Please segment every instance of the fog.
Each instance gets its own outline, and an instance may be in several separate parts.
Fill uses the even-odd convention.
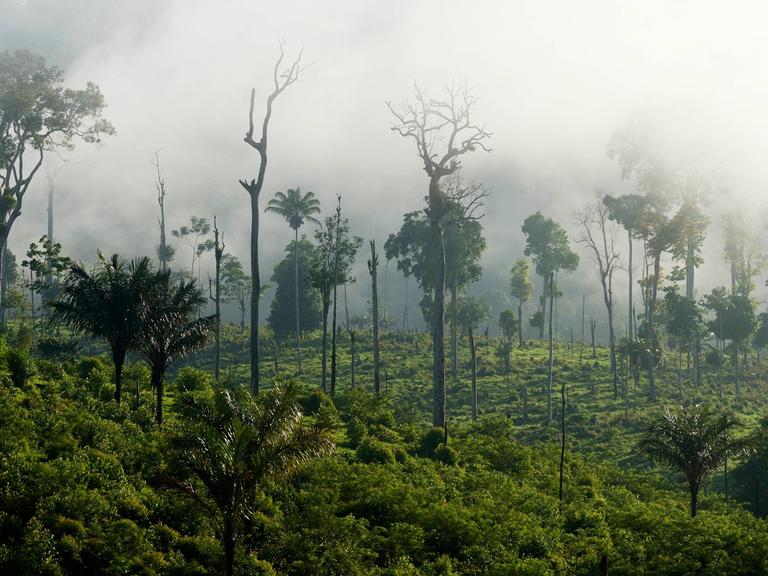
[[[600,190],[618,195],[636,190],[633,182],[622,181],[617,163],[605,154],[612,132],[631,124],[642,127],[680,165],[716,173],[718,183],[705,206],[711,222],[697,279],[698,294],[729,281],[720,246],[723,212],[741,207],[762,227],[759,215],[768,196],[764,185],[768,150],[768,39],[764,30],[768,12],[763,3],[689,2],[676,1],[430,2],[347,0],[328,2],[167,0],[163,2],[99,0],[0,0],[0,49],[33,48],[64,69],[68,85],[78,86],[91,79],[101,87],[109,106],[106,115],[118,132],[98,146],[79,145],[74,152],[49,157],[45,168],[56,183],[56,239],[73,256],[92,260],[96,249],[128,255],[153,254],[158,239],[153,157],[159,151],[168,190],[166,205],[169,228],[177,228],[193,216],[218,217],[229,251],[247,260],[249,225],[248,197],[236,180],[256,177],[257,153],[244,143],[250,88],[257,89],[257,117],[261,115],[281,37],[289,58],[303,47],[307,71],[276,103],[270,134],[270,161],[261,204],[276,191],[298,186],[315,192],[329,215],[339,193],[354,233],[382,242],[399,228],[403,213],[422,208],[427,181],[411,142],[389,131],[392,118],[384,102],[403,103],[413,94],[414,82],[436,97],[447,82],[467,82],[480,99],[473,116],[493,131],[490,153],[474,152],[463,159],[465,177],[484,182],[491,191],[483,223],[489,247],[483,257],[484,279],[469,290],[490,300],[498,314],[512,262],[523,254],[522,220],[536,209],[564,224],[574,240],[580,235],[573,215]],[[39,176],[11,233],[10,247],[17,254],[46,231],[47,178]],[[566,296],[560,306],[565,317],[578,317],[582,291],[588,293],[588,315],[603,315],[597,274],[587,252],[578,272],[560,281]],[[293,234],[280,218],[265,214],[262,220],[262,275],[267,278]],[[402,316],[403,281],[392,262],[387,274],[389,304],[395,319]],[[360,255],[356,272],[360,282],[349,290],[352,308],[359,314],[369,293],[364,254]],[[617,307],[624,310],[625,273],[617,274]],[[187,265],[189,253],[177,240],[177,265]],[[414,304],[411,321],[420,316]]]

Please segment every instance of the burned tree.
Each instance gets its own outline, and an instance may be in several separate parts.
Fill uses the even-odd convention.
[[[418,155],[429,178],[427,216],[430,222],[435,257],[434,266],[434,298],[431,323],[433,350],[433,425],[440,427],[445,427],[446,409],[444,328],[445,304],[445,248],[443,238],[443,226],[449,203],[446,195],[441,186],[441,179],[454,173],[460,168],[462,155],[478,150],[490,151],[485,143],[492,135],[484,126],[472,122],[471,112],[477,100],[467,89],[447,88],[444,101],[427,98],[417,86],[414,100],[401,109],[396,109],[391,103],[387,104],[396,121],[391,129],[402,137],[411,139],[415,142]]]
[[[258,338],[259,322],[259,299],[261,291],[261,282],[259,272],[258,238],[259,234],[259,197],[263,186],[268,160],[268,130],[271,117],[273,104],[283,91],[296,82],[304,69],[302,65],[302,53],[300,52],[290,66],[281,70],[284,58],[284,43],[280,42],[280,53],[273,70],[273,89],[267,98],[265,114],[262,121],[261,135],[258,141],[254,139],[254,121],[255,89],[250,90],[249,127],[243,141],[256,150],[259,155],[259,162],[257,178],[249,180],[238,180],[249,195],[251,206],[251,230],[250,241],[251,253],[250,266],[251,270],[250,319],[251,328],[250,335],[250,364],[251,372],[250,387],[252,393],[257,394],[260,386],[259,375],[259,342]]]

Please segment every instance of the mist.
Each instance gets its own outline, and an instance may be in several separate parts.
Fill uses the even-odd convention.
[[[158,241],[154,154],[159,153],[168,192],[166,207],[169,230],[180,227],[192,215],[218,218],[229,252],[247,260],[249,228],[248,197],[236,180],[255,177],[258,160],[244,141],[250,89],[256,88],[258,116],[269,89],[279,39],[285,39],[288,58],[303,48],[308,67],[301,80],[276,102],[270,134],[270,161],[262,204],[276,191],[298,186],[316,192],[325,215],[332,213],[338,193],[354,233],[382,242],[399,228],[404,213],[422,208],[428,182],[411,143],[392,133],[387,100],[396,105],[411,97],[415,83],[436,97],[448,82],[466,82],[480,99],[474,116],[492,131],[491,152],[474,152],[463,159],[465,179],[481,181],[491,190],[483,223],[488,246],[482,261],[485,277],[469,290],[489,300],[496,316],[504,303],[511,263],[523,254],[522,220],[537,209],[561,223],[575,241],[580,234],[573,215],[600,191],[619,195],[636,190],[633,181],[622,181],[617,163],[605,151],[614,131],[635,124],[664,147],[666,155],[682,165],[717,173],[717,183],[704,208],[711,220],[696,283],[699,295],[728,281],[720,242],[723,212],[742,208],[759,228],[766,199],[764,158],[768,157],[768,72],[764,66],[766,9],[762,3],[686,2],[487,2],[471,7],[466,3],[339,1],[331,3],[282,1],[213,3],[200,0],[156,2],[5,0],[1,2],[0,49],[32,48],[63,69],[68,84],[98,83],[108,103],[106,115],[118,132],[98,146],[81,146],[58,157],[50,155],[10,236],[10,248],[19,255],[46,231],[48,174],[56,187],[56,238],[73,257],[92,261],[97,249],[129,256],[152,254]],[[562,278],[564,327],[580,316],[581,293],[588,293],[588,316],[604,314],[590,254],[580,249],[582,260],[578,273]],[[267,280],[293,234],[281,219],[266,214],[262,219],[262,274]],[[401,318],[405,282],[391,262],[387,274],[387,303],[394,318]],[[361,312],[370,291],[362,252],[355,270],[360,282],[349,290],[351,309]],[[625,274],[616,278],[618,311],[624,309]],[[187,266],[187,247],[177,240],[176,266]],[[411,322],[421,318],[412,294]],[[758,278],[758,299],[764,298],[763,278]],[[201,267],[212,269],[211,257]]]

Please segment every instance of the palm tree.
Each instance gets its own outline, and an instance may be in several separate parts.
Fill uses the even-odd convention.
[[[277,386],[257,399],[241,388],[235,391],[220,390],[211,398],[188,395],[181,397],[179,413],[181,432],[173,441],[179,475],[169,479],[170,485],[192,497],[206,509],[219,525],[225,556],[225,575],[233,575],[234,553],[243,520],[251,519],[253,500],[264,479],[287,476],[307,462],[330,452],[333,448],[330,429],[323,424],[305,425],[297,397],[297,387],[291,384]]]
[[[158,426],[162,425],[163,415],[164,378],[166,370],[176,358],[183,357],[205,345],[212,334],[215,316],[197,317],[197,313],[206,300],[202,291],[197,287],[195,279],[174,284],[170,270],[153,272],[143,294],[141,310],[141,329],[135,345],[137,350],[141,353],[149,364],[151,369],[151,384],[156,392],[156,421]]]
[[[140,307],[143,290],[152,272],[149,258],[136,259],[127,264],[116,253],[108,260],[99,252],[99,264],[89,273],[81,264],[73,263],[63,282],[61,298],[51,304],[52,310],[51,323],[66,325],[77,333],[103,339],[108,342],[115,371],[115,400],[119,405],[121,398],[122,372],[127,352],[136,342],[141,322]]]
[[[294,266],[295,300],[296,351],[298,372],[301,372],[300,329],[299,304],[298,252],[298,230],[306,220],[320,226],[320,221],[313,216],[320,213],[319,202],[312,191],[302,194],[299,187],[295,189],[288,189],[287,193],[278,191],[268,204],[264,211],[281,215],[288,223],[295,235],[294,244]]]
[[[697,515],[699,487],[703,476],[714,471],[721,465],[725,463],[728,456],[746,446],[745,441],[732,438],[732,432],[739,422],[732,414],[718,414],[707,406],[695,405],[674,412],[666,410],[646,429],[639,443],[640,449],[656,462],[662,463],[683,473],[689,485],[691,518]]]

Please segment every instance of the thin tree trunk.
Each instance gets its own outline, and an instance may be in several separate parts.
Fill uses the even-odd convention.
[[[0,324],[4,329],[7,323],[6,310],[7,288],[7,284],[5,280],[5,273],[7,262],[7,243],[4,236],[0,242]]]
[[[654,352],[655,344],[655,312],[660,271],[660,254],[655,254],[653,263],[654,269],[653,284],[651,287],[651,293],[648,305],[648,341],[649,358],[648,373],[648,398],[649,402],[655,402],[656,398],[654,363],[655,363],[655,356]]]
[[[539,327],[539,339],[542,340],[544,339],[544,328],[546,316],[546,304],[549,293],[548,283],[549,277],[548,273],[542,276],[542,295],[541,299],[542,321]]]
[[[300,341],[301,337],[300,326],[300,307],[299,284],[298,240],[298,228],[295,228],[294,255],[294,275],[295,297],[295,340],[296,352],[297,372],[300,374],[302,370],[301,367],[301,346]]]
[[[113,354],[113,360],[115,372],[115,387],[114,398],[117,405],[120,405],[121,401],[122,385],[122,375],[125,358],[125,353]]]
[[[259,268],[259,212],[258,199],[260,190],[250,191],[251,205],[251,235],[250,240],[251,248],[250,263],[252,283],[250,299],[250,359],[251,381],[251,392],[255,395],[259,393],[260,385],[259,365],[260,361],[259,338],[259,301],[261,286]],[[267,163],[265,154],[262,158],[262,164]]]
[[[433,414],[433,426],[445,429],[446,423],[445,355],[444,338],[445,284],[445,252],[442,226],[440,220],[435,218],[431,223],[433,242],[435,249],[434,276],[435,280],[434,301],[432,320],[433,374],[433,393],[434,397]]]
[[[523,330],[522,323],[523,325],[522,316],[522,302],[518,301],[518,336],[519,348],[522,349],[524,344],[523,337]]]
[[[456,324],[457,318],[457,281],[455,275],[451,280],[450,292],[451,290],[451,329],[450,333],[451,345],[451,376],[453,381],[456,381],[458,374],[457,343],[457,328]]]
[[[351,387],[354,388],[356,387],[356,334],[353,330],[349,330],[350,343],[351,365]]]
[[[552,327],[553,321],[554,281],[554,273],[550,273],[549,282],[549,301],[550,299],[549,314],[548,345],[547,384],[547,424],[549,425],[552,420],[552,412],[553,408],[552,403],[553,371],[553,332]]]
[[[737,399],[740,399],[740,383],[739,360],[739,344],[737,340],[733,340],[733,358],[734,374],[736,395]]]
[[[690,514],[692,518],[696,517],[698,508],[698,501],[699,481],[689,481],[690,499]]]
[[[583,363],[584,340],[585,338],[585,307],[586,295],[587,294],[583,293],[582,302],[582,311],[581,334],[581,338],[579,360],[579,364],[582,365]]]
[[[565,445],[566,447],[566,381],[564,378],[561,385],[561,446],[559,466],[559,494],[560,510],[562,513],[563,497],[564,475]]]
[[[374,391],[379,396],[381,389],[380,353],[379,334],[378,293],[377,280],[378,258],[375,246],[375,240],[370,240],[371,258],[368,264],[371,277],[372,300],[373,340],[374,385]]]
[[[632,233],[631,229],[628,229],[628,275],[629,279],[628,292],[628,332],[630,341],[632,341],[634,333],[633,325],[634,317],[633,292],[633,250]]]
[[[323,392],[327,392],[327,351],[328,329],[328,317],[330,306],[330,300],[324,297],[323,308],[322,340],[322,364],[321,387]]]
[[[473,329],[470,325],[468,332],[471,358],[471,376],[472,398],[472,421],[476,423],[478,412],[478,400],[477,377],[477,363],[476,346]]]
[[[330,392],[333,396],[336,390],[337,368],[337,294],[339,271],[339,243],[340,221],[341,207],[340,209],[341,196],[338,196],[338,201],[336,213],[336,232],[334,254],[335,263],[334,263],[333,286],[333,303],[332,326],[331,374]]]
[[[151,375],[151,383],[155,390],[156,394],[155,421],[158,427],[162,426],[163,420],[163,410],[164,388],[164,379],[165,369],[161,367],[154,367],[153,365]]]

